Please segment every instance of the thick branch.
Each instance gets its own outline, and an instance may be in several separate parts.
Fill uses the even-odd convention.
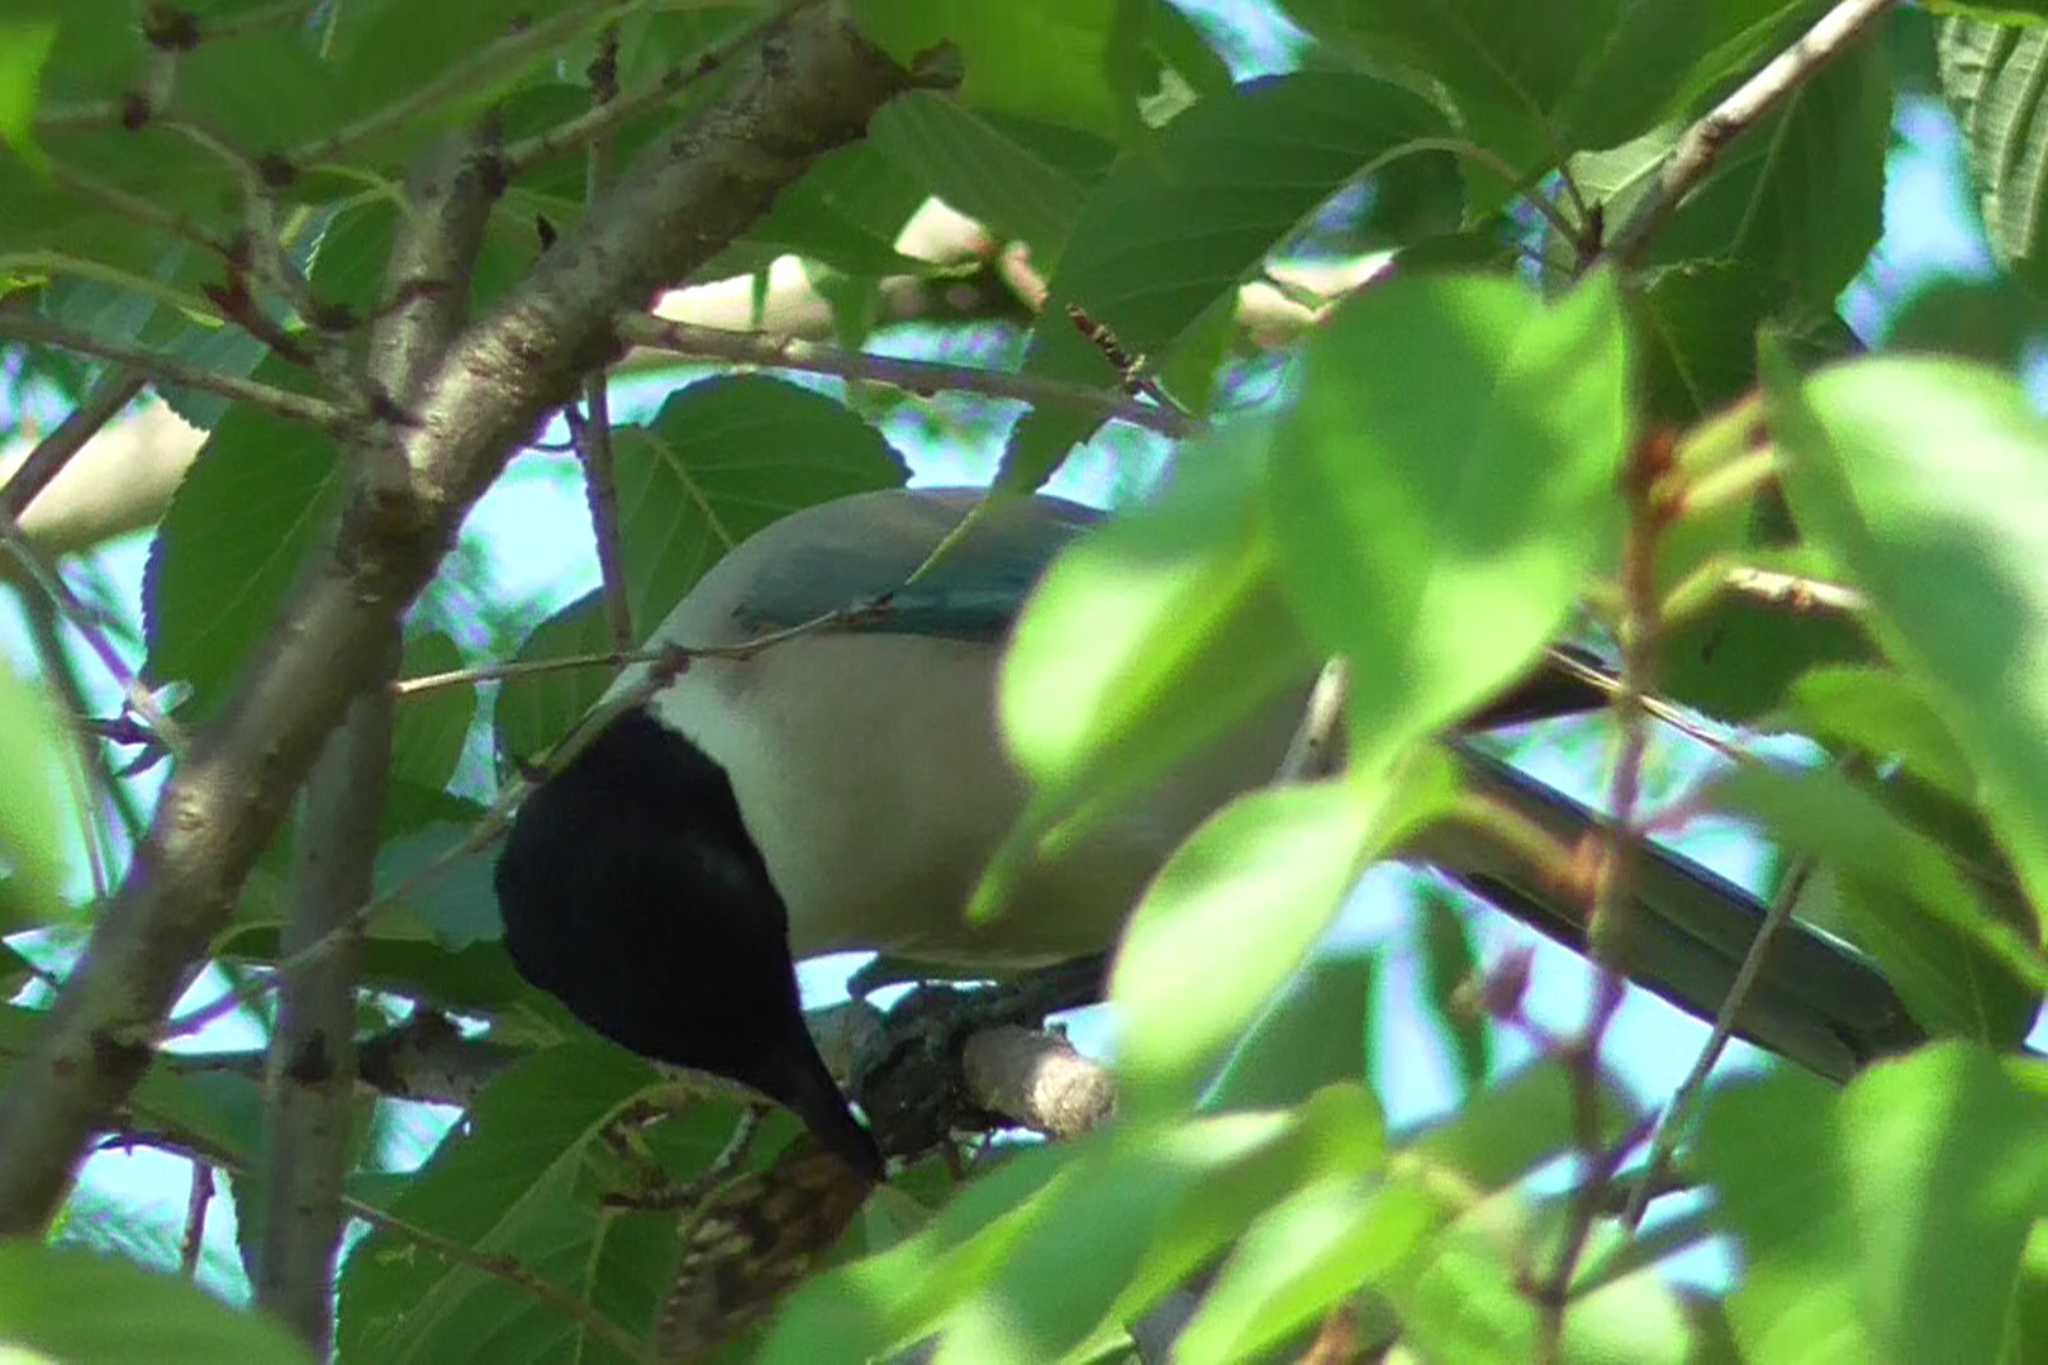
[[[1065,1038],[1051,1032],[1005,1024],[970,1036],[962,1050],[962,1072],[969,1094],[986,1109],[1056,1139],[1074,1139],[1107,1121],[1116,1111],[1114,1079],[1106,1068],[1080,1054]]]
[[[1725,149],[1755,126],[1850,45],[1895,4],[1897,0],[1841,0],[1797,42],[1786,49],[1686,131],[1662,167],[1656,187],[1611,238],[1603,256],[1626,264],[1633,263],[1684,201],[1712,173]]]
[[[269,1051],[262,1177],[268,1207],[254,1287],[258,1303],[287,1322],[317,1359],[327,1355],[332,1335],[333,1270],[345,1221],[341,1202],[352,1118],[358,938],[348,948],[330,952],[287,976],[280,989],[280,1009]],[[328,933],[370,894],[396,703],[384,688],[372,687],[359,694],[346,722],[331,736],[306,788],[291,911],[279,945],[286,957]],[[397,644],[395,626],[385,654],[395,663]]]
[[[54,1212],[92,1133],[131,1091],[152,1057],[147,1045],[221,924],[323,738],[376,666],[377,644],[432,575],[468,508],[590,368],[610,361],[619,347],[610,320],[710,259],[822,153],[858,137],[871,113],[904,84],[905,75],[826,8],[814,6],[778,19],[738,67],[724,93],[646,155],[491,313],[460,337],[392,434],[408,477],[405,488],[364,487],[345,506],[331,552],[311,570],[219,718],[205,730],[164,790],[151,834],[122,890],[103,917],[30,1055],[0,1098],[0,1232],[35,1234]],[[461,177],[483,195],[480,168],[466,166]]]

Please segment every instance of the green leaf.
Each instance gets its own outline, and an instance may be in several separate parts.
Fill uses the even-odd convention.
[[[1393,790],[1336,781],[1270,789],[1242,796],[1205,823],[1161,868],[1125,931],[1109,984],[1119,1023],[1120,1105],[1128,1112],[1150,1112],[1190,1101],[1254,1015],[1301,964],[1324,932],[1371,849],[1381,841]]]
[[[1577,1097],[1573,1078],[1564,1066],[1538,1061],[1479,1093],[1446,1121],[1422,1132],[1407,1148],[1425,1163],[1455,1171],[1482,1191],[1505,1189],[1547,1159],[1573,1146],[1577,1140]],[[1598,1100],[1601,1141],[1613,1141],[1633,1123],[1636,1104],[1612,1082],[1603,1080]]]
[[[1411,1187],[1396,1183],[1369,1184],[1355,1175],[1333,1175],[1302,1189],[1261,1217],[1242,1239],[1175,1346],[1175,1360],[1190,1365],[1261,1358],[1362,1285],[1381,1277],[1415,1253],[1442,1221],[1438,1207]]]
[[[1432,1011],[1449,1035],[1460,1081],[1468,1093],[1484,1086],[1490,1069],[1491,1041],[1487,1019],[1480,1012],[1459,1002],[1460,991],[1478,978],[1481,968],[1468,922],[1459,913],[1451,897],[1439,886],[1430,882],[1421,891],[1424,992]]]
[[[72,779],[83,781],[52,700],[43,688],[18,677],[5,661],[0,659],[0,772],[8,775],[0,784],[0,862],[10,873],[7,898],[0,905],[0,929],[8,932],[51,924],[63,918],[62,890],[70,841],[63,822],[75,819],[81,803]]]
[[[1997,1359],[2028,1229],[2048,1202],[2048,1153],[2038,1140],[2048,1117],[2048,1097],[2023,1091],[1990,1054],[1953,1042],[1872,1066],[1839,1097],[1792,1073],[1725,1091],[1711,1100],[1702,1125],[1698,1167],[1719,1193],[1724,1223],[1742,1238],[1747,1274],[1731,1305],[1731,1317],[1746,1354],[1755,1359]]]
[[[1688,261],[1656,270],[1641,293],[1630,300],[1643,371],[1643,387],[1648,415],[1685,427],[1740,399],[1757,386],[1757,330],[1768,323],[1819,362],[1862,350],[1835,312],[1832,295],[1820,302],[1789,288],[1777,270],[1760,261],[1745,258]]]
[[[1171,1289],[1211,1263],[1258,1218],[1297,1189],[1334,1175],[1354,1177],[1378,1170],[1387,1155],[1386,1119],[1371,1091],[1353,1078],[1315,1091],[1287,1110],[1289,1124],[1274,1140],[1253,1145],[1223,1168],[1214,1170],[1161,1222],[1150,1249],[1136,1264],[1109,1317],[1114,1322],[1132,1322],[1151,1311]],[[1269,1124],[1273,1115],[1237,1115]],[[1233,1130],[1226,1124],[1215,1131],[1227,1134]]]
[[[835,1358],[868,1359],[928,1335],[951,1309],[995,1276],[1020,1237],[1042,1213],[1045,1189],[1071,1166],[1111,1141],[1108,1133],[1075,1144],[1017,1152],[960,1192],[919,1232],[888,1250],[814,1279],[796,1293],[778,1317],[759,1355],[762,1365],[806,1365]]]
[[[1119,517],[1069,546],[1043,577],[1016,625],[1000,682],[999,711],[1011,752],[1038,788],[1021,824],[1006,843],[975,899],[975,914],[992,913],[1055,824],[1069,840],[1158,782],[1174,765],[1230,734],[1313,668],[1313,660],[1272,580],[1272,547],[1254,495],[1263,451],[1259,432],[1242,427],[1187,455],[1179,482],[1157,503]],[[1297,711],[1276,707],[1259,721],[1258,736],[1269,736],[1275,764]]]
[[[1144,148],[1127,152],[1090,197],[1050,286],[1054,302],[1080,304],[1132,351],[1159,351],[1190,326],[1219,295],[1235,288],[1304,217],[1340,188],[1409,151],[1418,140],[1444,137],[1448,129],[1428,103],[1397,87],[1359,75],[1303,73],[1244,85],[1195,105]]]
[[[1000,128],[949,99],[929,92],[911,92],[884,106],[869,123],[872,143],[946,202],[1002,234],[1023,239],[1032,249],[1032,266],[1042,274],[1053,269],[1069,232],[1081,215],[1086,190],[1074,177],[1010,137]]]
[[[1322,644],[1351,658],[1352,763],[1364,769],[1382,763],[1412,740],[1434,733],[1525,672],[1565,621],[1589,573],[1611,562],[1618,535],[1617,479],[1628,434],[1626,350],[1614,277],[1601,274],[1551,308],[1515,282],[1488,278],[1401,279],[1359,295],[1328,321],[1307,350],[1300,403],[1275,448],[1271,483],[1280,565],[1290,598]]]
[[[582,667],[509,678],[500,687],[493,714],[496,750],[501,762],[515,765],[536,759],[559,741],[603,694],[616,670],[599,667]],[[599,592],[594,590],[552,614],[533,630],[514,657],[520,663],[603,654],[614,648]]]
[[[1063,310],[1072,303],[1109,328],[1128,351],[1160,357],[1199,324],[1206,311],[1235,289],[1308,214],[1343,186],[1410,151],[1417,140],[1443,137],[1450,131],[1443,117],[1419,96],[1366,76],[1335,73],[1304,73],[1250,83],[1201,101],[1142,146],[1126,153],[1089,198],[1049,284],[1050,302],[1034,333],[1025,372],[1109,387],[1116,378],[1102,354],[1078,335]],[[1006,450],[1001,486],[1024,491],[1040,484],[1074,443],[1089,436],[1098,422],[1040,408],[1020,419]]]
[[[1994,1057],[1979,1048],[1947,1043],[1866,1071],[1841,1098],[1840,1125],[1852,1214],[1861,1251],[1863,1297],[1883,1359],[1994,1359],[2003,1335],[2015,1272],[2031,1225],[2048,1209],[2048,1096],[2026,1094],[2015,1086]]]
[[[1624,0],[1589,0],[1561,8],[1492,0],[1288,0],[1287,9],[1307,28],[1357,55],[1368,70],[1400,69],[1418,88],[1439,87],[1457,109],[1468,136],[1523,171],[1547,168],[1580,145],[1565,120],[1566,106],[1617,27]]]
[[[1968,801],[1974,796],[1975,778],[1947,723],[1918,686],[1894,671],[1870,667],[1828,666],[1812,669],[1796,681],[1787,694],[1784,728],[1880,759],[1898,759],[1913,773],[1953,799]]]
[[[2048,57],[2048,27],[2014,25],[1967,17],[1952,17],[1939,22],[1937,51],[1940,87],[1969,142],[1969,162],[1987,234],[1998,263],[2037,297],[2048,287],[2048,253],[2044,253],[2042,207],[2048,200],[2048,182],[2042,175],[2048,164],[2048,119],[2042,119],[2042,80]]]
[[[77,1251],[52,1249],[23,1240],[0,1245],[0,1341],[11,1356],[17,1349],[36,1359],[90,1361],[97,1365],[207,1365],[227,1359],[257,1365],[301,1365],[311,1359],[287,1330],[269,1316],[234,1311],[181,1278],[150,1272],[130,1262]]]
[[[1726,592],[1708,608],[1677,623],[1659,642],[1660,691],[1721,721],[1753,723],[1785,702],[1787,687],[1809,669],[1873,661],[1876,649],[1856,620],[1777,607]]]
[[[498,940],[503,932],[492,881],[496,850],[485,848],[463,856],[402,902],[432,930],[437,944],[454,954],[478,943]],[[437,823],[385,841],[376,854],[376,881],[380,888],[393,887],[468,841],[473,831],[466,825]]]
[[[179,55],[177,111],[209,128],[235,131],[246,152],[256,156],[286,151],[295,144],[331,129],[346,92],[333,64],[319,58],[305,24],[282,23],[250,27],[228,39],[210,39]]]
[[[347,5],[335,15],[328,42],[337,59],[339,95],[327,118],[335,126],[388,108],[432,85],[494,42],[544,23],[560,35],[559,47],[604,20],[606,7],[588,2],[545,7],[538,14],[529,0],[482,0],[460,5],[417,5],[404,0],[365,0]],[[485,105],[549,58],[547,50],[533,48],[523,63],[508,62],[461,87],[459,96],[428,105],[400,124],[392,137],[410,137]]]
[[[1881,230],[1885,159],[1891,131],[1891,86],[1882,48],[1870,42],[1829,64],[1749,134],[1727,148],[1711,178],[1685,200],[1667,227],[1652,241],[1645,263],[1672,266],[1730,260],[1753,279],[1772,281],[1782,292],[1787,306],[1831,310],[1838,292],[1860,271]],[[1586,197],[1604,203],[1608,223],[1624,222],[1645,195],[1655,193],[1660,168],[1683,130],[1675,123],[1650,131],[1621,147],[1573,157],[1570,171]]]
[[[431,943],[410,916],[382,915],[373,920],[363,951],[362,982],[365,986],[423,998],[450,1009],[498,1010],[533,994],[498,943],[478,944],[458,953],[450,953]],[[277,925],[257,924],[233,931],[217,944],[215,954],[225,960],[256,964],[274,964],[279,958]]]
[[[989,5],[973,0],[857,0],[849,8],[866,36],[907,67],[940,44],[953,44],[966,67],[959,97],[970,107],[1115,135],[1123,124],[1109,80],[1109,55],[1115,6],[1096,0],[1045,0],[1029,5]]]
[[[398,703],[389,776],[394,784],[403,783],[434,791],[443,790],[454,776],[478,705],[473,684],[440,688],[403,697]],[[412,678],[462,669],[465,662],[453,639],[442,631],[425,631],[407,640],[399,675]]]
[[[1295,1112],[1228,1115],[1165,1126],[1128,1128],[1075,1163],[1041,1195],[1034,1218],[982,1292],[954,1314],[938,1358],[945,1365],[968,1361],[1025,1365],[1061,1358],[1107,1319],[1133,1317],[1175,1281],[1194,1271],[1270,1205],[1298,1186],[1331,1174],[1373,1168],[1383,1153],[1384,1133],[1380,1114],[1360,1086],[1332,1087]]]
[[[668,1283],[660,1272],[619,1274],[602,1287],[594,1279],[616,1225],[581,1184],[587,1149],[610,1117],[660,1078],[646,1063],[610,1045],[583,1042],[523,1059],[495,1082],[472,1108],[466,1129],[450,1136],[395,1203],[393,1214],[486,1255],[508,1255],[576,1297],[610,1295],[613,1321],[635,1335],[646,1332]],[[401,1362],[468,1358],[514,1341],[529,1355],[552,1348],[567,1353],[610,1350],[547,1304],[499,1279],[428,1253],[387,1231],[376,1231],[353,1247],[341,1278],[337,1345],[343,1359]],[[672,1275],[675,1223],[670,1221],[667,1257]]]
[[[43,66],[57,40],[58,24],[56,17],[31,13],[0,18],[0,141],[4,141],[37,174],[48,177],[49,162],[34,138],[33,123]]]
[[[1627,140],[1646,126],[1691,113],[1794,41],[1825,8],[1824,0],[1726,0],[1702,6],[1685,0],[1629,0],[1574,94],[1566,120],[1575,146],[1607,148]]]
[[[1802,1072],[1782,1068],[1761,1081],[1737,1084],[1709,1093],[1694,1159],[1698,1173],[1717,1194],[1720,1226],[1741,1238],[1745,1274],[1729,1301],[1729,1318],[1747,1360],[1779,1361],[1880,1359],[1857,1283],[1858,1246],[1849,1208],[1843,1157],[1834,1140],[1837,1098],[1832,1088]]]
[[[1771,377],[1769,414],[1786,467],[1785,490],[1802,531],[1850,573],[1872,602],[1875,633],[1888,654],[1924,687],[1982,780],[1987,814],[2035,904],[2048,904],[2048,577],[2048,431],[2015,379],[1968,363],[1927,358],[1884,358],[1834,367],[1797,389],[1781,371]]]
[[[1321,1086],[1343,1082],[1357,1082],[1366,1074],[1367,1060],[1373,1055],[1372,1022],[1376,959],[1370,955],[1343,953],[1320,956],[1309,963],[1251,1025],[1200,1106],[1209,1112],[1293,1105]]]
[[[1875,796],[1833,771],[1815,771],[1792,777],[1758,766],[1735,771],[1715,786],[1716,801],[1725,808],[1764,822],[1772,838],[1797,854],[1820,859],[1840,885],[1844,911],[1917,1022],[1930,1031],[1957,1034],[1991,1044],[2010,1045],[2025,1035],[2048,982],[2048,960],[2030,938],[2001,916],[1936,843],[1890,812]]]
[[[801,179],[778,195],[771,210],[691,278],[713,280],[765,270],[780,256],[794,253],[849,274],[864,277],[928,273],[929,263],[897,253],[894,244],[903,227],[931,191],[874,143],[863,141],[823,156]]]
[[[231,407],[211,434],[170,503],[150,549],[143,586],[143,617],[149,652],[145,675],[159,683],[181,679],[193,685],[193,696],[180,717],[213,715],[253,646],[270,631],[305,558],[319,540],[342,490],[337,451],[331,438],[244,404]],[[258,370],[258,377],[276,382],[283,368],[273,361]]]
[[[650,632],[718,558],[768,524],[795,510],[855,493],[901,485],[908,473],[901,458],[876,429],[833,399],[789,382],[761,376],[724,376],[699,381],[670,395],[650,424],[617,429],[614,444],[619,513],[632,617],[642,634]]]

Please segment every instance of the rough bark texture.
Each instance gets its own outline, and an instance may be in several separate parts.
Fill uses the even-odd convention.
[[[348,503],[325,559],[310,573],[218,720],[203,730],[163,793],[149,836],[30,1053],[0,1097],[0,1234],[38,1234],[58,1207],[92,1134],[127,1096],[152,1059],[151,1037],[231,910],[246,875],[350,699],[370,681],[385,634],[435,571],[468,508],[588,370],[617,353],[609,318],[622,307],[644,307],[661,287],[701,264],[752,221],[821,153],[858,137],[875,108],[904,85],[904,73],[826,9],[808,8],[779,19],[735,69],[726,93],[645,155],[497,308],[461,335],[388,435],[391,453]],[[471,160],[458,173],[489,183],[491,167]]]

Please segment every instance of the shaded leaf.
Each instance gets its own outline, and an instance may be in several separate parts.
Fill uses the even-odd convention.
[[[143,618],[149,653],[145,674],[158,684],[180,679],[191,684],[194,694],[181,716],[205,717],[216,711],[254,644],[271,630],[306,557],[320,540],[343,489],[337,451],[331,438],[242,404],[227,410],[173,496],[151,546],[143,584]],[[258,377],[276,382],[281,368],[274,361],[258,369]]]
[[[1361,1080],[1372,1052],[1372,1012],[1376,958],[1348,953],[1321,956],[1310,962],[1250,1026],[1200,1107],[1207,1112],[1296,1104],[1323,1085]]]
[[[2043,204],[2048,201],[2048,181],[2042,177],[2048,162],[2048,120],[2041,117],[2043,75],[2048,69],[2048,26],[2010,24],[1960,15],[1940,21],[1938,29],[1938,75],[1942,91],[1968,140],[1970,170],[1976,185],[1985,228],[1998,263],[2037,297],[2048,287],[2048,256],[2043,249]],[[2002,4],[1997,9],[2008,12],[2018,6]]]
[[[602,1290],[592,1279],[615,1223],[580,1184],[586,1149],[608,1117],[659,1078],[646,1063],[606,1044],[580,1043],[528,1057],[500,1076],[472,1108],[466,1128],[450,1135],[394,1204],[393,1214],[484,1253],[511,1256],[576,1297],[617,1293],[615,1320],[628,1331],[645,1332],[667,1284],[658,1275],[619,1274]],[[521,1353],[589,1351],[583,1358],[615,1358],[599,1337],[587,1337],[576,1322],[502,1280],[430,1254],[387,1231],[375,1231],[353,1247],[341,1277],[337,1343],[342,1360],[437,1361],[505,1350],[517,1341]]]
[[[1075,332],[1063,309],[1074,303],[1114,332],[1127,351],[1161,357],[1221,298],[1233,291],[1307,214],[1346,184],[1409,152],[1417,140],[1444,137],[1449,127],[1432,105],[1403,89],[1362,75],[1302,73],[1245,84],[1199,102],[1143,146],[1126,153],[1089,198],[1049,285],[1051,302],[1034,334],[1024,367],[1028,373],[1109,386],[1116,378],[1102,355]],[[1021,418],[1006,448],[1001,486],[1025,491],[1040,484],[1072,445],[1095,430],[1091,419],[1040,409]]]
[[[1841,907],[1918,1023],[1931,1031],[1957,1034],[1991,1044],[2011,1044],[2024,1035],[2048,983],[2048,960],[2030,938],[1995,910],[1981,889],[1952,863],[1943,847],[1911,827],[1838,772],[1816,771],[1792,777],[1754,766],[1731,774],[1715,785],[1716,799],[1727,808],[1764,822],[1772,838],[1794,852],[1822,860],[1842,888]]]
[[[1025,240],[1032,249],[1032,266],[1042,273],[1052,270],[1067,236],[1082,212],[1085,188],[1063,169],[1042,159],[1035,150],[1008,138],[1002,129],[946,98],[927,92],[911,92],[884,106],[870,123],[869,134],[875,145],[946,202],[998,232]]]

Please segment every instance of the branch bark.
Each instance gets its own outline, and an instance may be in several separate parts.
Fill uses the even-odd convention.
[[[375,642],[375,666],[315,765],[305,795],[292,909],[280,945],[285,962],[339,931],[341,946],[281,972],[279,1022],[268,1054],[263,1193],[269,1202],[255,1281],[257,1301],[291,1325],[317,1359],[329,1354],[333,1334],[334,1270],[345,1220],[343,1202],[355,1069],[354,1030],[361,941],[355,908],[371,897],[396,709],[389,685],[402,651],[399,621],[393,617]],[[379,320],[368,354],[368,381],[403,407],[414,402],[466,319],[466,289],[416,289],[413,281],[462,279],[480,247],[489,197],[462,171],[469,144],[451,137],[427,153],[407,185],[408,204],[387,268],[386,293],[402,302]],[[352,451],[359,485],[370,493],[402,493],[405,468],[382,442],[371,441]]]
[[[285,977],[266,1070],[265,1143],[261,1158],[262,1193],[268,1205],[254,1285],[257,1303],[285,1320],[317,1359],[326,1357],[332,1340],[333,1272],[345,1219],[342,1203],[354,1096],[356,991],[360,937]],[[371,686],[358,696],[345,723],[331,737],[309,780],[303,808],[292,912],[284,928],[280,949],[288,956],[345,920],[370,893],[396,702],[385,689]],[[395,628],[385,651],[396,662]]]
[[[347,502],[324,561],[314,565],[219,718],[205,729],[164,790],[152,829],[121,892],[104,915],[34,1046],[0,1098],[0,1234],[38,1234],[56,1210],[92,1134],[130,1093],[151,1060],[150,1039],[203,955],[324,737],[376,669],[376,646],[432,575],[469,507],[587,372],[619,352],[611,318],[701,265],[756,217],[822,153],[857,137],[876,108],[905,85],[907,76],[824,6],[779,17],[737,67],[724,93],[651,148],[496,308],[458,338],[399,422],[388,427],[390,478],[367,478]],[[460,197],[485,206],[493,168],[471,161],[459,168]]]
[[[1724,151],[1857,40],[1895,4],[1897,0],[1840,0],[1797,42],[1776,57],[1687,130],[1661,168],[1655,189],[1611,238],[1602,256],[1625,265],[1632,264],[1685,200],[1711,175]]]

